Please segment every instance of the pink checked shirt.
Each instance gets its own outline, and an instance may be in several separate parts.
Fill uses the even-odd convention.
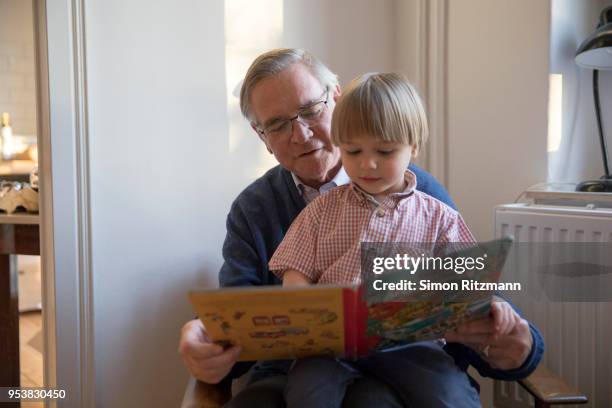
[[[406,171],[407,188],[402,192],[389,195],[380,203],[352,183],[335,188],[317,198],[304,209],[294,221],[269,263],[269,267],[280,279],[286,270],[293,269],[301,272],[313,282],[322,284],[331,283],[358,283],[360,279],[360,242],[444,243],[451,242],[474,242],[475,240],[459,213],[433,197],[416,190],[416,176],[411,171]]]

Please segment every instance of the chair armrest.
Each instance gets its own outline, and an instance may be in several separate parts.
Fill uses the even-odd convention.
[[[583,404],[588,402],[588,397],[569,385],[554,373],[542,365],[539,365],[531,375],[524,379],[518,381],[520,385],[528,391],[536,400],[536,406],[542,406],[566,404]]]
[[[231,382],[224,382],[217,384],[208,384],[195,379],[194,377],[190,377],[184,396],[181,408],[220,408],[231,399]]]

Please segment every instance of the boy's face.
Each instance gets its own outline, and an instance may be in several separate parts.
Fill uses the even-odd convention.
[[[407,144],[392,142],[386,142],[366,134],[362,134],[353,137],[350,141],[340,144],[341,159],[345,169],[352,181],[365,191],[380,200],[389,194],[403,191],[405,187],[405,172],[414,153],[414,148]]]

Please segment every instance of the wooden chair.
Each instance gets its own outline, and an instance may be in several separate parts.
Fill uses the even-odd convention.
[[[584,404],[588,402],[587,396],[570,386],[562,379],[541,364],[529,377],[519,381],[519,384],[535,398],[535,408],[548,408],[554,405],[579,404]]]
[[[583,394],[568,385],[560,378],[545,367],[539,366],[530,376],[523,380],[519,380],[519,384],[533,396],[535,400],[535,408],[547,408],[554,405],[577,404],[584,404],[588,402],[588,398]],[[190,378],[183,400],[182,408],[219,408],[231,398],[231,387],[229,384],[225,385],[210,385]]]

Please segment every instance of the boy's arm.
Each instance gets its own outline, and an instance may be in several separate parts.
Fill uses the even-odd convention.
[[[436,244],[441,245],[457,243],[475,243],[476,240],[465,222],[459,213],[447,207],[442,207],[441,212],[441,216],[439,221],[440,227],[438,235],[436,239]]]
[[[296,270],[286,270],[284,273],[282,278],[284,287],[291,286],[303,286],[313,284],[305,275],[300,272]]]
[[[319,197],[307,206],[298,216],[291,225],[280,244],[276,249],[268,265],[269,268],[278,278],[285,279],[284,274],[288,271],[299,272],[306,278],[308,283],[318,281],[321,272],[316,269],[318,233],[319,235],[319,224],[321,219],[324,215],[323,205],[325,197]],[[302,278],[301,285],[305,284]]]

